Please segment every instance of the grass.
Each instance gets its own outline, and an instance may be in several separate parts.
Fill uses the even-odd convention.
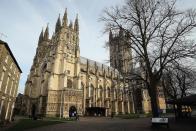
[[[144,114],[146,118],[147,117],[152,117],[152,113],[150,112],[151,113],[146,113]]]
[[[11,127],[6,131],[23,131],[25,130],[39,127],[51,125],[62,123],[63,123],[62,121],[58,121],[52,120],[53,121],[49,120],[39,120],[25,119],[21,119],[20,121],[16,123],[13,127]]]
[[[123,119],[135,119],[140,117],[139,114],[138,114],[130,113],[132,114],[127,114],[119,115],[115,116]]]

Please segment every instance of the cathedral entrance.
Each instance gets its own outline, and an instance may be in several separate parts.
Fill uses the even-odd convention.
[[[102,107],[87,107],[86,110],[86,115],[89,116],[105,116],[106,109]]]
[[[75,106],[71,106],[69,110],[69,117],[75,117],[77,113],[77,110]]]

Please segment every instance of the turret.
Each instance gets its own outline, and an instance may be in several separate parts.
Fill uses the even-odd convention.
[[[77,13],[74,25],[74,32],[75,30],[78,34],[79,32],[79,26],[78,19],[78,15]]]
[[[38,43],[41,43],[42,42],[44,38],[43,37],[43,28],[40,34]]]
[[[67,15],[67,9],[66,7],[65,12],[63,18],[63,26],[66,27],[67,25],[67,20],[68,22]]]
[[[60,13],[56,23],[55,33],[57,33],[61,28],[61,24],[60,15]]]
[[[48,40],[49,38],[49,29],[48,24],[47,26],[44,33],[44,38],[43,36],[44,40]]]

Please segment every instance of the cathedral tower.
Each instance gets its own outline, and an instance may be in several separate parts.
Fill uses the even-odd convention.
[[[116,69],[123,75],[127,75],[131,72],[132,68],[132,52],[130,48],[128,47],[127,42],[129,42],[129,41],[128,37],[127,37],[125,32],[121,29],[119,29],[119,32],[113,34],[111,30],[110,29],[109,36],[109,43],[110,61],[110,66]]]
[[[55,33],[53,34],[51,39],[49,39],[49,27],[47,26],[44,32],[42,31],[40,34],[38,45],[36,53],[29,77],[26,83],[25,91],[25,95],[28,95],[31,99],[29,102],[29,110],[28,108],[29,114],[32,110],[31,107],[36,106],[36,112],[40,114],[45,114],[48,116],[57,116],[64,117],[69,116],[69,112],[70,108],[77,111],[80,115],[82,111],[82,91],[80,85],[80,60],[79,37],[79,30],[78,15],[77,15],[73,26],[72,21],[68,26],[67,12],[67,8],[61,21],[60,14],[57,20],[55,29]]]

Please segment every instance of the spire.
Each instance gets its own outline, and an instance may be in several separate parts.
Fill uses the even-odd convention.
[[[43,27],[39,37],[39,41],[37,42],[41,43],[43,40]]]
[[[110,28],[109,35],[109,39],[110,41],[113,37],[113,35],[111,30]]]
[[[67,20],[68,22],[67,15],[67,8],[66,8],[64,13],[63,20],[63,26],[67,26]]]
[[[59,31],[61,27],[61,26],[60,13],[58,19],[56,23],[55,33]]]
[[[49,38],[49,30],[48,23],[44,33],[44,40],[48,40]]]
[[[70,21],[69,28],[73,28],[73,23],[74,22]]]
[[[77,13],[74,25],[74,31],[79,32],[79,26],[78,19],[78,15]]]

